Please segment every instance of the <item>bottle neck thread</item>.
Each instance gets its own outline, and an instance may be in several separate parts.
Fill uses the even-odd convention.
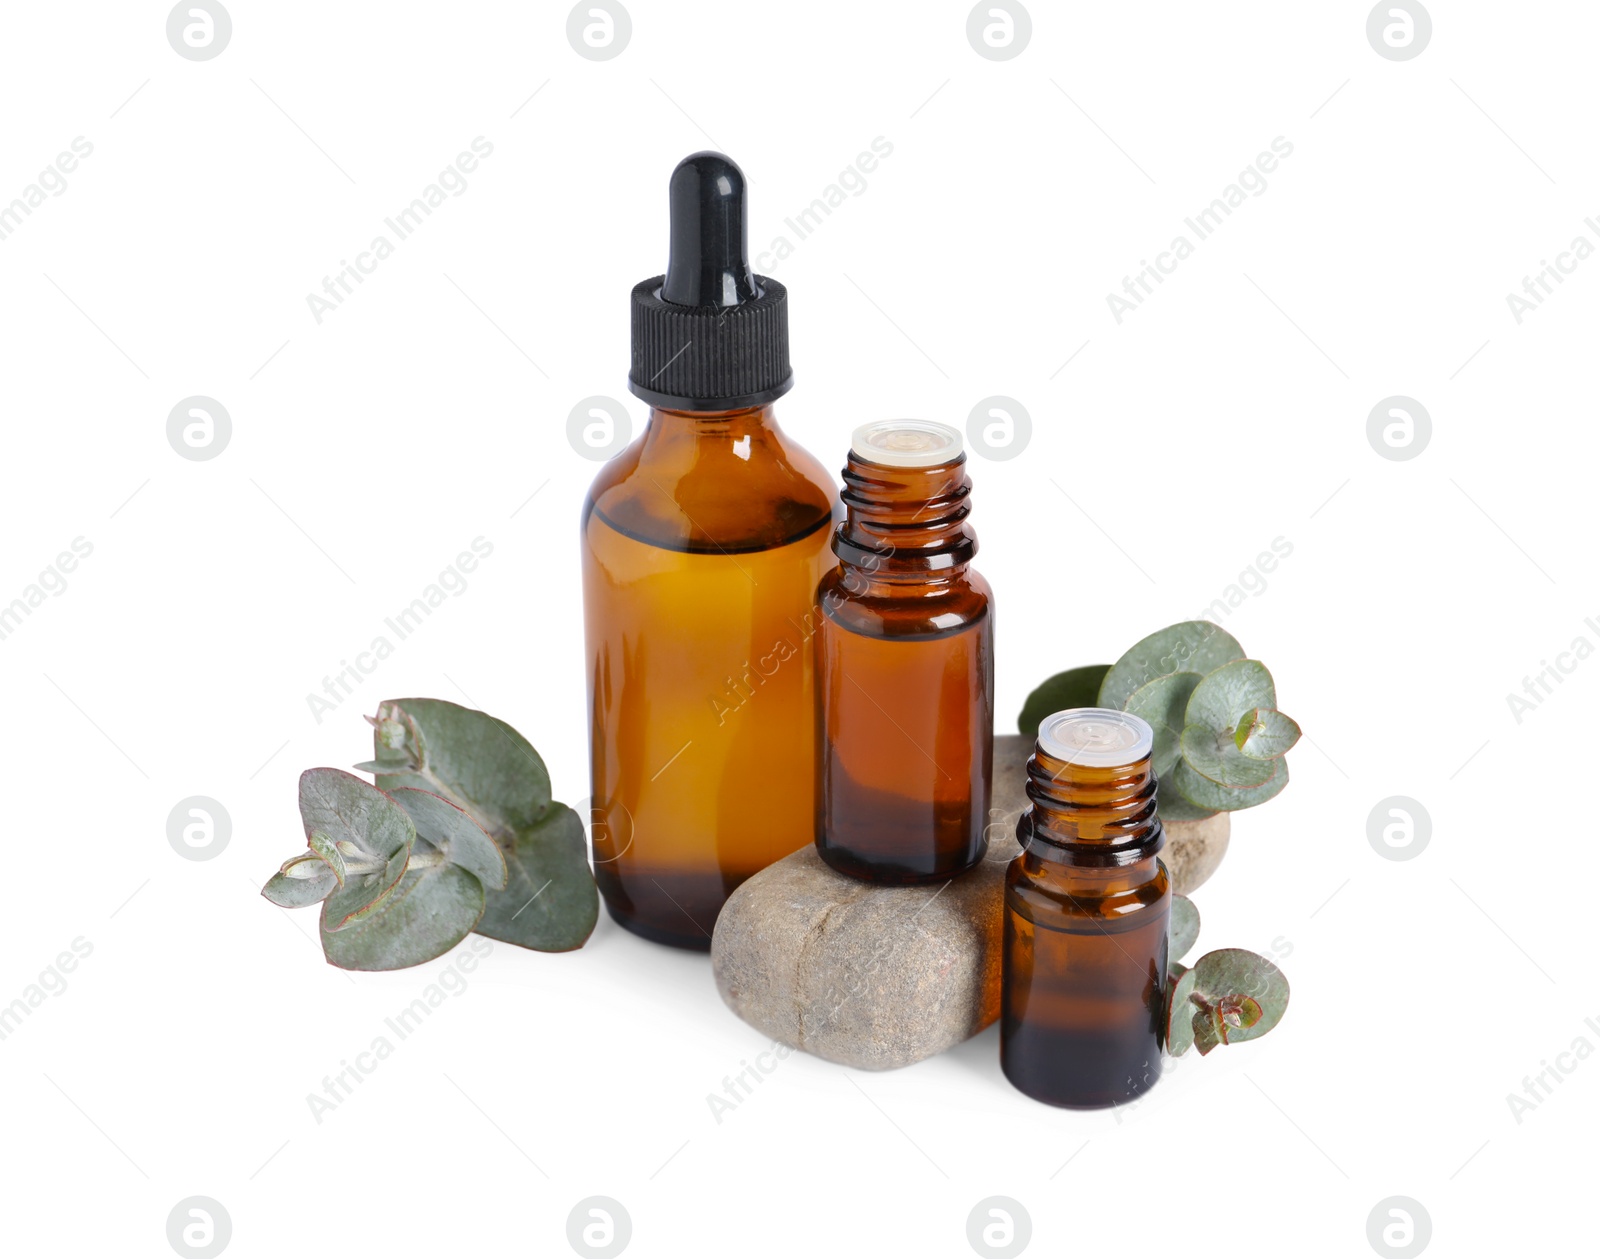
[[[1062,761],[1037,748],[1027,763],[1029,809],[1017,821],[1017,838],[1024,848],[1046,859],[1084,867],[1125,866],[1149,860],[1164,847],[1163,829],[1156,811],[1156,780],[1147,757],[1128,766],[1094,767]]]
[[[966,522],[970,509],[971,486],[964,453],[951,462],[925,467],[892,467],[863,460],[852,451],[842,472],[844,488],[840,496],[847,515],[837,528],[833,543],[834,552],[844,564],[887,579],[910,578],[936,579],[965,569],[977,552],[977,536]]]

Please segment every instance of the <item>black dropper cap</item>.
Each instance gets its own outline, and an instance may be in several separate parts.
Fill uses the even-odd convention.
[[[788,351],[787,294],[782,283],[750,272],[747,236],[747,186],[741,169],[723,154],[707,151],[691,154],[676,166],[669,185],[671,232],[667,273],[641,282],[632,290],[632,362],[629,389],[654,406],[693,412],[726,411],[761,405],[786,393],[793,383]]]

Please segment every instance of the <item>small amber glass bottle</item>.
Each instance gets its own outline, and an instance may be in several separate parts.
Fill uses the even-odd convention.
[[[818,768],[816,843],[822,857],[835,869],[873,883],[914,884],[944,880],[975,866],[984,855],[992,760],[994,627],[989,586],[969,565],[978,543],[968,523],[970,487],[959,429],[923,421],[894,419],[858,428],[843,475],[846,518],[834,530],[833,549],[841,563],[818,586],[819,628],[816,635]]]
[[[1165,841],[1156,809],[1156,781],[1151,769],[1152,728],[1136,715],[1110,709],[1076,709],[1056,713],[1041,722],[1034,755],[1027,763],[1029,808],[1018,821],[1017,834],[1023,850],[1008,867],[1005,896],[1001,1033],[1001,1067],[1018,1090],[1052,1105],[1079,1108],[1112,1106],[1131,1101],[1153,1086],[1160,1073],[1171,892],[1166,869],[1157,856]]]

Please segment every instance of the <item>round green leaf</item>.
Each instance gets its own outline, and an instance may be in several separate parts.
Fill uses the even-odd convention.
[[[308,853],[286,862],[282,870],[274,875],[263,888],[262,895],[271,902],[284,908],[300,908],[324,901],[339,885],[334,872],[319,856]]]
[[[419,869],[410,869],[392,890],[336,930],[330,927],[329,905],[324,906],[320,938],[329,963],[347,970],[376,971],[400,969],[427,962],[445,953],[471,931],[484,909],[484,888],[477,878],[461,867],[444,861]]]
[[[1215,1008],[1203,1005],[1193,1010],[1190,1022],[1194,1044],[1203,1057],[1224,1042],[1222,1024],[1220,1014]]]
[[[556,801],[543,819],[517,834],[513,846],[505,853],[508,876],[504,890],[489,892],[483,917],[477,927],[478,933],[524,947],[553,953],[579,948],[592,932],[598,916],[598,894],[587,859],[585,838],[581,820],[571,808]]]
[[[1277,706],[1272,676],[1258,660],[1236,660],[1210,671],[1191,695],[1185,721],[1185,725],[1200,725],[1231,737],[1245,714],[1257,708],[1273,709]]]
[[[1045,717],[1066,709],[1097,706],[1101,684],[1111,665],[1090,665],[1068,670],[1051,677],[1030,693],[1018,718],[1018,731],[1031,739],[1037,735],[1039,726]]]
[[[344,853],[337,847],[336,841],[332,837],[321,831],[314,831],[308,838],[308,846],[314,854],[324,862],[334,874],[337,883],[342,886],[347,875]]]
[[[413,788],[397,788],[391,792],[393,798],[412,817],[418,837],[442,853],[447,860],[469,871],[489,890],[505,887],[507,874],[505,860],[495,843],[470,815],[449,801],[433,793]]]
[[[338,924],[394,886],[404,873],[415,840],[416,830],[408,814],[389,795],[354,775],[337,769],[319,768],[303,772],[299,785],[300,812],[308,837],[319,831],[343,849],[348,845],[360,860],[383,863],[380,871],[347,875],[343,885],[324,902],[324,919]]]
[[[1197,908],[1189,898],[1181,895],[1173,895],[1169,924],[1169,958],[1174,961],[1181,959],[1194,945],[1200,932],[1200,919]]]
[[[1126,711],[1143,718],[1153,729],[1152,769],[1158,779],[1171,771],[1180,754],[1180,740],[1184,725],[1184,716],[1190,696],[1203,678],[1200,673],[1178,672],[1164,675],[1143,685],[1130,696],[1125,706]]]
[[[504,845],[514,833],[536,824],[551,802],[550,780],[545,765],[533,747],[511,726],[490,715],[437,699],[385,700],[374,719],[375,761],[367,763],[383,790],[411,787],[437,793],[468,812],[490,836]]]
[[[1284,758],[1264,763],[1273,768],[1272,777],[1266,783],[1252,787],[1227,787],[1210,780],[1192,768],[1186,760],[1179,760],[1169,781],[1173,788],[1194,806],[1213,811],[1234,811],[1259,805],[1279,793],[1288,782],[1287,762]]]
[[[1217,1034],[1223,1043],[1232,1044],[1259,1038],[1274,1028],[1285,1014],[1290,995],[1288,980],[1282,971],[1270,960],[1247,950],[1230,948],[1213,951],[1201,957],[1190,973],[1195,977],[1194,996],[1216,1013]]]
[[[1205,675],[1224,663],[1244,657],[1243,647],[1229,633],[1213,623],[1205,621],[1188,621],[1175,624],[1142,639],[1126,652],[1109,670],[1101,686],[1098,702],[1100,706],[1123,710],[1135,690],[1159,677],[1176,672],[1193,672]]]
[[[1182,757],[1187,766],[1215,783],[1226,787],[1241,788],[1257,787],[1269,781],[1273,775],[1273,762],[1244,757],[1229,734],[1220,734],[1209,727],[1192,724],[1184,728],[1181,745]]]
[[[1261,759],[1275,759],[1284,755],[1295,745],[1301,734],[1299,726],[1286,715],[1274,709],[1257,708],[1246,714],[1241,720],[1235,732],[1234,740],[1243,756]]]

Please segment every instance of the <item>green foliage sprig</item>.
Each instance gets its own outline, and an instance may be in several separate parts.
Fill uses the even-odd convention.
[[[322,904],[320,934],[329,963],[351,970],[391,970],[420,964],[444,954],[471,931],[535,950],[564,951],[580,947],[594,930],[599,900],[588,862],[582,823],[572,809],[552,799],[548,771],[535,749],[514,728],[484,713],[436,699],[386,700],[368,721],[374,726],[375,759],[354,767],[374,775],[375,785],[339,769],[308,769],[299,780],[299,804],[308,850],[289,859],[262,889],[265,898],[287,909]]]
[[[1174,895],[1169,930],[1169,963],[1164,1030],[1167,1052],[1176,1058],[1195,1046],[1203,1056],[1221,1044],[1232,1044],[1259,1038],[1276,1026],[1286,1011],[1290,993],[1287,978],[1271,960],[1244,949],[1219,949],[1203,955],[1191,969],[1179,961],[1196,943],[1200,928],[1199,912],[1188,898]]]
[[[1137,642],[1113,665],[1082,666],[1053,676],[1030,694],[1019,717],[1019,731],[1032,737],[1045,716],[1064,708],[1095,706],[1129,711],[1147,720],[1155,734],[1151,765],[1158,781],[1158,808],[1164,820],[1196,820],[1261,804],[1279,793],[1288,782],[1286,754],[1301,737],[1298,725],[1278,709],[1273,676],[1261,662],[1248,659],[1238,641],[1220,626],[1202,620],[1174,624]]]

